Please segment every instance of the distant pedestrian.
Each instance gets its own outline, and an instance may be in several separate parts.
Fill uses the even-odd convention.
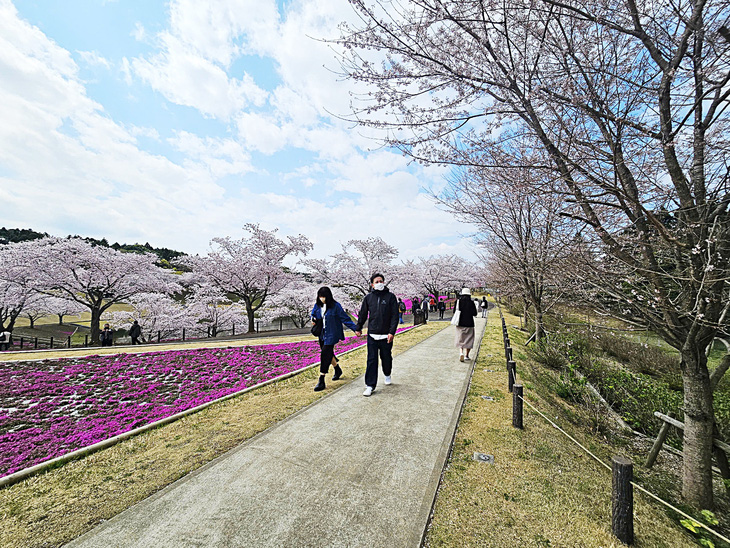
[[[429,302],[427,298],[423,298],[425,299],[422,302],[422,308],[424,315],[424,321],[427,321],[429,317]]]
[[[419,310],[420,304],[419,298],[417,297],[413,297],[412,300],[412,312],[415,316],[416,310]]]
[[[475,331],[475,326],[474,319],[477,315],[477,308],[472,300],[469,288],[463,288],[461,292],[461,296],[457,302],[456,308],[459,312],[459,319],[456,328],[456,333],[455,346],[460,349],[460,361],[469,360],[469,354],[474,345]]]
[[[431,297],[429,302],[430,306],[430,310],[431,312],[435,312],[436,310],[436,302],[434,298],[435,297]]]
[[[356,335],[361,336],[363,325],[368,321],[367,352],[367,360],[365,378],[366,388],[362,396],[369,396],[376,390],[378,375],[378,354],[379,354],[386,385],[391,385],[392,359],[392,349],[394,336],[398,325],[398,304],[396,298],[385,285],[385,277],[379,273],[374,273],[370,279],[371,290],[364,299],[358,317]]]
[[[486,296],[483,296],[481,301],[480,302],[480,306],[482,314],[481,315],[482,319],[487,317],[488,309],[488,302],[486,298]]]
[[[311,313],[313,325],[321,321],[322,327],[318,339],[321,350],[320,357],[320,375],[318,383],[314,388],[314,392],[326,389],[325,378],[330,365],[334,365],[333,381],[340,379],[343,373],[334,354],[334,347],[340,341],[345,340],[343,324],[354,331],[358,331],[358,327],[351,319],[340,304],[334,299],[331,289],[325,285],[317,291],[317,299]]]
[[[11,331],[7,330],[3,330],[0,334],[0,351],[9,350],[12,339],[12,335]]]
[[[403,315],[406,311],[406,306],[402,299],[398,297],[399,324],[404,324]]]
[[[111,329],[109,324],[107,323],[104,327],[100,334],[101,346],[113,346],[113,332]]]
[[[141,336],[142,332],[141,327],[138,322],[138,320],[134,320],[132,325],[129,331],[129,335],[131,339],[131,344],[134,345],[140,344],[139,340]]]
[[[446,307],[445,301],[441,300],[439,300],[437,304],[437,308],[439,315],[439,319],[443,319],[444,318],[444,314]]]

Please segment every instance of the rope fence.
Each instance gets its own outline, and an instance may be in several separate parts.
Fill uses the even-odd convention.
[[[730,544],[729,538],[714,530],[695,518],[641,486],[633,480],[633,465],[632,461],[623,457],[613,457],[613,466],[606,463],[542,412],[534,405],[524,397],[523,386],[517,382],[516,362],[512,358],[512,348],[505,320],[500,308],[504,344],[506,365],[508,374],[508,389],[513,395],[513,427],[523,429],[523,404],[525,404],[566,437],[602,466],[612,472],[613,476],[612,511],[612,532],[618,539],[626,544],[632,544],[634,536],[633,531],[633,495],[630,488],[635,488],[664,506],[682,516],[718,539]]]

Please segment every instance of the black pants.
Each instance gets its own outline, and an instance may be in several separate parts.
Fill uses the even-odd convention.
[[[140,344],[139,340],[139,336],[134,336],[132,337],[131,338],[131,344],[134,345]]]
[[[443,319],[444,317],[444,310],[439,310],[439,319]]]
[[[378,376],[378,355],[379,353],[383,372],[385,376],[390,376],[392,369],[392,349],[393,343],[388,343],[387,339],[380,340],[376,340],[369,336],[367,338],[367,360],[365,378],[365,382],[366,386],[376,387]]]
[[[335,357],[334,350],[334,345],[324,345],[322,339],[318,340],[321,349],[320,358],[320,374],[325,375],[328,373],[331,363]]]

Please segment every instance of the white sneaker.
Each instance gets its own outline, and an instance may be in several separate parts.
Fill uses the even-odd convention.
[[[383,382],[387,385],[393,384],[392,383],[391,376],[385,376],[385,381]]]
[[[363,391],[363,396],[368,397],[373,393],[375,389],[374,388],[370,386],[366,386],[366,388],[364,392]]]

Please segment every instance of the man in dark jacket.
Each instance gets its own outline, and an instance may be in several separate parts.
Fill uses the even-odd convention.
[[[397,298],[385,286],[383,274],[375,273],[370,278],[371,291],[364,299],[358,317],[356,334],[361,337],[363,324],[368,320],[367,355],[367,361],[365,379],[366,388],[363,395],[369,397],[376,388],[378,375],[378,354],[379,352],[386,385],[391,384],[392,359],[393,339],[397,328],[399,315]]]
[[[141,335],[141,328],[137,320],[134,321],[129,331],[129,335],[131,339],[131,344],[133,345],[140,344],[139,339]]]

